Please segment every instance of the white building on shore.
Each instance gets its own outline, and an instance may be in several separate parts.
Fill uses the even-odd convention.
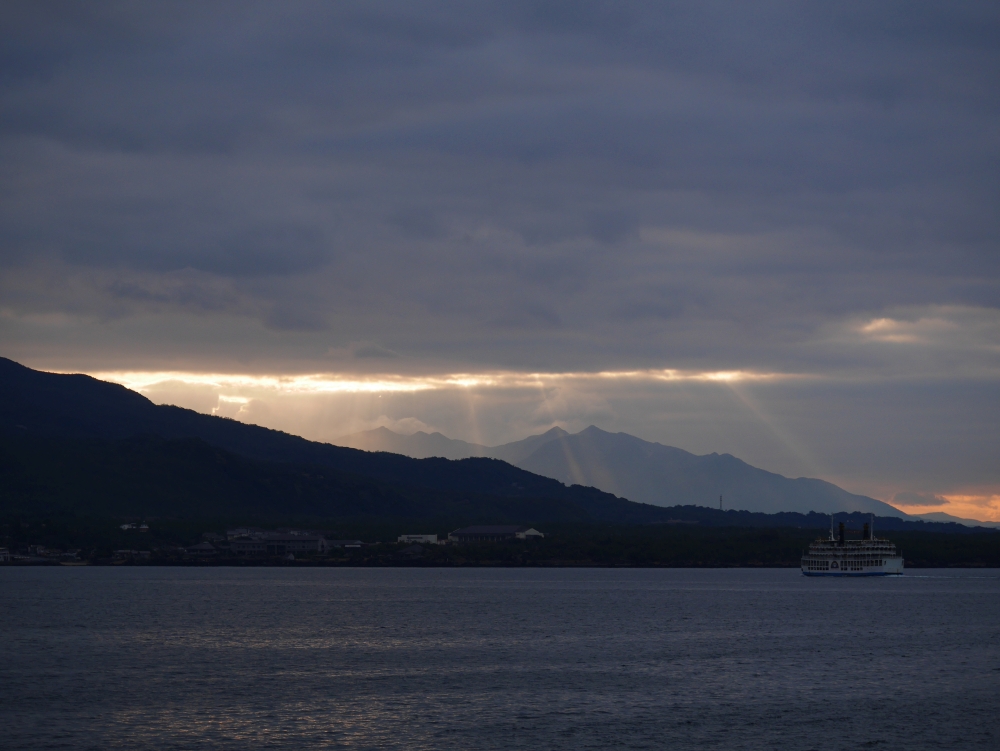
[[[455,530],[449,534],[449,541],[462,543],[479,542],[495,542],[507,540],[538,540],[544,538],[544,534],[533,528],[515,525],[477,525]]]

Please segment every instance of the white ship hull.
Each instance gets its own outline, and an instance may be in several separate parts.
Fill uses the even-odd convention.
[[[864,577],[869,576],[897,576],[903,574],[904,565],[902,556],[890,541],[874,537],[872,527],[865,523],[864,537],[859,540],[845,540],[844,525],[841,524],[839,539],[835,539],[832,528],[829,538],[817,540],[810,545],[808,551],[801,559],[801,571],[804,576]]]
[[[903,563],[902,559],[886,561],[883,565],[858,568],[840,568],[838,563],[838,568],[828,568],[824,570],[816,568],[808,568],[804,562],[802,568],[802,575],[809,576],[862,577],[867,576],[897,576],[903,574]]]

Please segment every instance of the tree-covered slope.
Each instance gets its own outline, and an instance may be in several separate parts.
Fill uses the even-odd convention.
[[[150,436],[122,439],[55,438],[28,435],[0,437],[0,510],[7,513],[118,516],[265,518],[440,518],[505,521],[589,521],[587,511],[567,500],[510,498],[402,487],[323,467],[262,461],[241,456],[193,438],[172,439]]]

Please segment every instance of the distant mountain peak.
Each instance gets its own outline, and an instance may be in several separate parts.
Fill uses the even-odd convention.
[[[729,453],[694,454],[682,449],[648,441],[623,432],[612,432],[590,425],[574,435],[557,426],[522,440],[496,446],[483,446],[450,439],[438,433],[428,436],[419,433],[409,437],[394,434],[381,444],[381,449],[417,457],[436,455],[457,458],[479,456],[500,459],[532,472],[558,480],[564,484],[592,486],[631,500],[663,506],[690,504],[717,507],[719,495],[723,495],[725,507],[770,513],[788,511],[806,513],[813,511],[824,513],[855,511],[873,512],[882,515],[905,516],[902,512],[876,499],[853,494],[822,480],[806,478],[791,479],[753,466]],[[366,448],[358,443],[346,443],[355,447]]]

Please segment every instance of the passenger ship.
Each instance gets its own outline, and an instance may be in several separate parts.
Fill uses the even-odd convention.
[[[863,538],[859,540],[846,540],[844,523],[839,524],[839,536],[835,540],[831,517],[831,531],[828,539],[820,539],[810,544],[808,552],[802,557],[801,564],[802,573],[807,576],[882,576],[903,574],[903,558],[896,550],[895,545],[887,540],[874,538],[873,521],[864,525]]]

